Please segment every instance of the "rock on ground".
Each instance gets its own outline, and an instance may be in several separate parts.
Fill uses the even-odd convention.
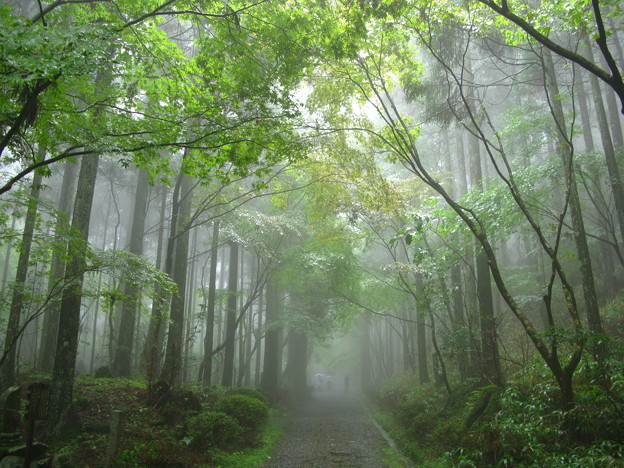
[[[312,399],[294,408],[292,417],[284,428],[284,435],[278,443],[274,455],[265,463],[265,468],[379,468],[384,467],[382,453],[382,437],[366,414],[356,396],[338,391],[315,393]]]

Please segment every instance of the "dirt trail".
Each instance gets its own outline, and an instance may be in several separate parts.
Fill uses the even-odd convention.
[[[284,428],[284,435],[277,445],[276,450],[270,460],[265,464],[265,468],[380,468],[384,466],[381,453],[382,437],[368,417],[356,396],[338,391],[328,391],[315,394],[311,400],[294,408],[292,417]]]

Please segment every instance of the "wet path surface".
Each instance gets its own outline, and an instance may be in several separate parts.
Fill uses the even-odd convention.
[[[293,416],[285,426],[282,438],[278,443],[275,452],[265,465],[265,468],[380,468],[384,466],[381,453],[382,437],[366,414],[356,396],[335,391],[314,394],[313,399],[293,409]]]

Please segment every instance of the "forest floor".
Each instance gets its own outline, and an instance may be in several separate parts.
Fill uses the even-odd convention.
[[[293,408],[292,416],[284,427],[284,434],[277,444],[273,456],[265,463],[265,468],[379,468],[388,466],[384,459],[384,441],[381,433],[368,415],[356,395],[337,390],[317,392],[310,399]]]

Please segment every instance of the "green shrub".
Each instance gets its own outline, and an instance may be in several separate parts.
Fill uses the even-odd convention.
[[[89,397],[82,395],[80,395],[75,398],[73,402],[73,407],[74,405],[75,410],[79,412],[89,408],[91,405],[91,401]]]
[[[197,415],[192,417],[187,420],[187,436],[190,440],[189,445],[190,447],[204,452],[208,450],[216,448],[224,450],[230,450],[238,448],[240,436],[243,430],[236,420],[230,415],[220,412],[202,412]]]
[[[96,378],[111,378],[113,377],[111,369],[109,366],[102,366],[95,371],[94,376]]]
[[[268,419],[268,405],[256,398],[245,395],[233,394],[224,397],[217,402],[215,406],[216,411],[222,412],[234,418],[242,428],[248,431],[257,431],[265,424]]]
[[[254,398],[268,405],[269,401],[268,397],[260,390],[249,387],[242,387],[240,388],[232,389],[231,394],[235,394],[244,395]]]

